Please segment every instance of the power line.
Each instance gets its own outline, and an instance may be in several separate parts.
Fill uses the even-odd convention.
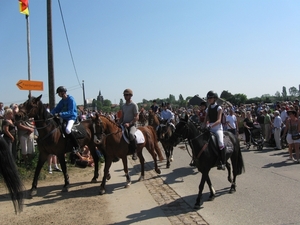
[[[73,57],[72,51],[70,45],[68,36],[65,24],[62,10],[60,2],[60,0],[58,0],[59,7],[62,20],[65,33],[65,34],[67,41],[70,54],[74,69],[76,77],[80,87],[82,88],[81,84],[79,80],[75,64]]]

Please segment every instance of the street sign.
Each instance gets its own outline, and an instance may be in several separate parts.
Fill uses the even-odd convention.
[[[43,82],[41,81],[24,80],[19,80],[16,85],[17,85],[17,87],[21,90],[32,90],[43,91]]]

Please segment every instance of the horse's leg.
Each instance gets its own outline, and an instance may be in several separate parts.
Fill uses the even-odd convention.
[[[202,174],[201,181],[200,181],[198,194],[195,205],[194,204],[194,209],[200,209],[200,203],[202,195],[203,189],[204,189],[204,185],[207,179],[208,175],[208,171],[204,171],[206,172],[202,172]]]
[[[174,158],[173,157],[173,147],[170,147],[170,162],[173,162]]]
[[[106,191],[105,190],[106,180],[109,173],[109,169],[112,163],[112,158],[107,156],[105,158],[105,163],[104,172],[102,180],[100,187],[100,189],[99,194],[101,195],[105,194]]]
[[[69,177],[67,173],[67,169],[65,159],[64,153],[61,153],[57,155],[57,156],[59,160],[60,165],[64,175],[64,179],[65,183],[63,187],[62,192],[68,192],[69,184],[70,184],[69,181]]]
[[[128,164],[127,157],[126,155],[122,157],[123,166],[124,168],[124,172],[126,177],[126,181],[125,188],[126,188],[130,187],[131,183],[131,179],[128,172]]]
[[[206,181],[208,185],[210,190],[210,194],[209,199],[210,201],[214,200],[215,196],[215,191],[212,185],[209,175],[208,174],[207,179]]]
[[[229,193],[233,193],[236,192],[236,176],[238,175],[234,174],[233,176],[233,180],[231,184],[231,189],[230,187]]]
[[[152,145],[151,148],[147,149],[148,151],[151,155],[153,159],[156,173],[159,174],[161,174],[161,170],[158,168],[157,159],[157,154],[155,152],[155,148],[159,146]]]
[[[163,143],[163,148],[165,152],[167,162],[166,167],[166,168],[170,168],[170,153],[169,146],[164,144]]]
[[[228,173],[228,177],[227,177],[229,182],[231,183],[232,181],[231,170],[231,166],[229,162],[226,162],[226,166]]]
[[[31,189],[29,190],[28,197],[31,198],[33,198],[31,197],[37,194],[37,187],[38,179],[41,169],[46,161],[48,156],[46,153],[40,152],[37,166],[36,167],[33,181]]]
[[[97,183],[97,180],[99,176],[99,158],[96,152],[97,151],[98,151],[100,150],[95,150],[95,151],[91,151],[94,162],[94,175],[91,181],[91,183]]]
[[[142,149],[138,151],[137,154],[138,157],[140,162],[141,168],[141,174],[138,180],[139,181],[140,181],[144,180],[145,172],[145,168],[144,163],[145,165],[145,160],[142,153]]]

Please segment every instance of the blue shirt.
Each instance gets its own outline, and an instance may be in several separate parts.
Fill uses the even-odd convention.
[[[66,99],[61,99],[59,103],[57,105],[51,112],[53,115],[57,113],[59,113],[61,118],[62,118],[67,121],[72,120],[76,120],[77,116],[77,106],[75,100],[72,96],[68,95]]]

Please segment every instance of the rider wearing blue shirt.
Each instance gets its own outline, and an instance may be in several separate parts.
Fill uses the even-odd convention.
[[[71,140],[74,148],[75,153],[79,150],[79,146],[77,141],[73,133],[71,132],[73,125],[77,118],[77,106],[74,98],[66,93],[67,89],[63,86],[59,86],[57,89],[56,93],[62,98],[55,108],[51,111],[51,114],[56,115],[57,115],[67,122],[67,125],[65,131],[68,136]]]

